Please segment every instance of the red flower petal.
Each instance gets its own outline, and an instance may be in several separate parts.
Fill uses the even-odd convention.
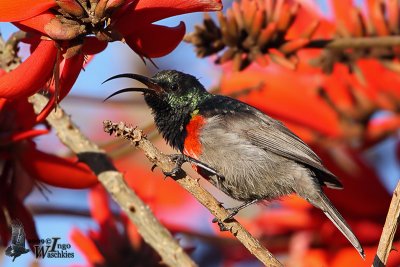
[[[98,40],[97,38],[93,37],[85,37],[84,42],[82,49],[83,54],[88,55],[93,55],[101,52],[107,47],[108,43],[108,42]]]
[[[103,224],[112,217],[112,214],[110,209],[109,200],[107,195],[103,187],[101,186],[97,186],[93,188],[92,188],[89,193],[89,197],[91,216],[92,217],[99,223],[99,225]]]
[[[129,6],[122,15],[121,13],[118,17],[115,25],[124,36],[128,35],[140,29],[147,24],[166,18],[178,15],[195,12],[208,11],[216,11],[222,9],[222,5],[221,0],[162,0],[158,1],[148,0],[141,0]]]
[[[93,240],[92,240],[82,233],[79,229],[75,228],[71,231],[70,237],[71,239],[80,250],[90,263],[94,265],[98,264],[101,265],[105,262],[104,258],[97,248],[96,245]]]
[[[66,188],[77,189],[87,188],[97,184],[97,177],[91,172],[87,166],[81,163],[77,163],[74,161],[48,154],[37,150],[33,146],[26,149],[19,154],[19,159],[26,171],[36,179],[54,186]]]
[[[83,52],[65,60],[64,66],[63,66],[60,79],[60,100],[64,98],[69,92],[74,84],[79,75],[83,65],[84,61],[84,56]]]
[[[350,29],[352,23],[350,13],[351,8],[352,10],[353,4],[353,0],[343,0],[339,1],[335,0],[330,0],[331,4],[337,21],[339,22],[348,29]]]
[[[259,216],[255,221],[262,233],[269,235],[275,235],[284,234],[290,231],[297,231],[311,228],[314,225],[318,225],[320,222],[319,218],[314,218],[308,213],[302,210],[292,209],[271,209],[271,211],[268,211]]]
[[[305,254],[301,260],[302,264],[302,266],[312,267],[329,266],[328,261],[329,256],[328,258],[327,252],[321,249],[309,249],[311,250],[307,250]]]
[[[54,0],[18,0],[14,1],[6,0],[0,0],[0,21],[5,22],[12,22],[27,19],[37,15],[57,5]]]
[[[333,267],[350,266],[370,266],[370,264],[373,260],[377,248],[375,247],[367,247],[363,248],[365,249],[366,258],[365,260],[360,257],[359,256],[354,250],[354,248],[350,247],[345,247],[337,252],[332,261],[329,265]]]
[[[85,57],[83,53],[78,53],[70,58],[64,59],[60,64],[60,71],[59,86],[60,88],[59,97],[60,102],[71,90],[83,67]],[[53,80],[49,88],[51,92],[55,93],[55,84]],[[51,107],[50,110],[51,112]]]
[[[55,16],[55,15],[49,12],[45,12],[41,14],[28,19],[13,23],[15,25],[22,30],[27,32],[31,32],[33,30],[32,29],[37,31],[45,35],[47,35],[44,29],[45,25],[47,25]]]
[[[244,71],[235,73],[225,73],[221,81],[221,88],[223,93],[230,93],[249,88],[260,88],[260,90],[255,90],[239,99],[256,107],[267,114],[277,119],[314,130],[333,137],[341,135],[341,129],[337,119],[337,115],[324,101],[316,92],[313,88],[317,88],[320,83],[320,76],[306,73],[293,72],[285,69],[279,68],[266,72],[262,69],[254,68],[254,70],[250,68]],[[300,99],[294,88],[304,88],[301,92],[302,96]]]
[[[0,244],[4,247],[6,247],[11,236],[11,234],[8,228],[7,221],[4,212],[0,212]],[[1,202],[0,201],[0,205],[2,206],[5,204]]]
[[[347,150],[343,151],[339,154],[333,155],[332,153],[313,147],[314,151],[320,156],[325,166],[343,182],[344,190],[326,190],[325,192],[334,205],[340,212],[344,218],[349,219],[370,218],[382,223],[386,215],[390,202],[390,195],[384,187],[377,173],[372,166],[364,161],[361,155],[354,151]],[[360,186],[359,180],[363,180],[363,186]],[[340,152],[337,149],[336,153]]]
[[[182,39],[185,33],[185,26],[182,21],[178,26],[172,28],[164,26],[149,24],[136,31],[129,36],[125,36],[126,43],[137,53],[142,56],[149,58],[160,57],[165,55],[169,53],[176,48]]]
[[[34,129],[30,130],[21,132],[14,133],[10,138],[10,141],[13,142],[17,142],[26,139],[30,139],[35,137],[41,135],[49,133],[49,130],[45,129],[44,130],[40,129],[34,130],[36,129]]]
[[[29,96],[33,94],[43,87],[44,84],[48,81],[52,74],[56,57],[57,49],[53,41],[42,40],[36,49],[27,60],[26,60],[17,68],[11,72],[1,76],[0,79],[0,98],[12,99]]]
[[[1,112],[9,116],[13,112],[15,112],[15,118],[18,118],[12,122],[15,124],[15,129],[20,129],[21,131],[26,130],[31,130],[34,126],[36,124],[35,120],[36,116],[35,112],[34,112],[32,104],[28,102],[26,98],[24,99],[20,99],[13,101],[8,101]]]

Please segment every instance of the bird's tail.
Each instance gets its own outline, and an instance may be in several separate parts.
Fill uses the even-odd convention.
[[[363,249],[361,245],[349,226],[341,215],[326,196],[322,193],[320,193],[316,204],[315,201],[313,204],[320,208],[325,214],[335,225],[350,242],[357,250],[363,259],[365,259],[365,254]]]

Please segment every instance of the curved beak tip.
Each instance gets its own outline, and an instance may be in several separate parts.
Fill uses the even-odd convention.
[[[142,75],[129,73],[123,73],[125,74],[121,74],[113,76],[109,78],[102,83],[103,84],[111,80],[119,78],[128,78],[136,80],[142,83],[148,87],[148,89],[155,90],[153,91],[158,92],[162,91],[162,88],[155,82],[152,79]]]
[[[150,78],[138,74],[124,73],[126,74],[121,74],[113,76],[109,78],[102,83],[103,84],[111,80],[113,80],[119,78],[127,78],[134,79],[142,83],[148,87],[149,88],[136,88],[138,87],[131,88],[127,88],[119,90],[115,92],[102,101],[104,102],[114,96],[122,93],[135,91],[135,92],[139,91],[145,93],[151,93],[156,94],[162,91],[163,89],[154,81]]]

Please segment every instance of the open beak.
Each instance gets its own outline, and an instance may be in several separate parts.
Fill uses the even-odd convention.
[[[146,93],[157,94],[163,91],[161,87],[150,78],[140,75],[136,74],[124,73],[126,74],[121,74],[111,77],[103,82],[104,83],[114,79],[121,78],[129,78],[134,79],[142,83],[148,87],[149,88],[135,88],[137,87],[121,89],[115,92],[109,96],[103,101],[105,101],[116,95],[127,92],[142,92]]]

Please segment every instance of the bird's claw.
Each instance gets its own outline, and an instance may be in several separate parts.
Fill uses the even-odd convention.
[[[229,208],[225,209],[229,212],[229,214],[223,221],[225,222],[230,220],[239,212],[240,208],[238,207],[232,207],[234,208]]]
[[[179,172],[182,170],[180,166],[179,167],[178,166],[174,167],[171,171],[163,171],[163,174],[166,176],[164,177],[165,179],[169,177],[174,178],[176,178]]]
[[[212,223],[217,223],[221,232],[228,231],[229,231],[229,228],[225,226],[225,224],[223,222],[216,218],[215,217],[212,221]],[[226,220],[225,218],[224,222]]]
[[[157,164],[153,164],[151,168],[152,173],[157,166]]]
[[[184,162],[185,162],[184,158],[182,154],[173,154],[169,156],[171,160],[171,161],[175,162],[176,166],[170,171],[163,171],[165,178],[169,177],[174,178],[176,178],[178,174],[182,171],[181,167]]]

